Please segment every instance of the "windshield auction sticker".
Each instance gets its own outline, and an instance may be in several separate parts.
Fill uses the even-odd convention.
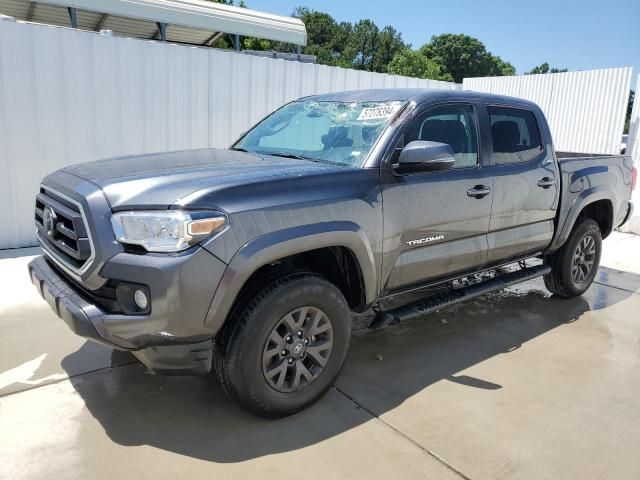
[[[364,108],[361,112],[357,120],[362,121],[385,119],[392,117],[399,110],[401,105],[395,104],[386,105],[368,108]]]

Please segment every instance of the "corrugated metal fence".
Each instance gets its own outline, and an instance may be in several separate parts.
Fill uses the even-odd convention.
[[[635,90],[635,99],[631,115],[627,149],[633,157],[635,167],[640,169],[640,75],[638,75]]]
[[[454,84],[265,58],[224,51],[107,36],[75,30],[0,20],[0,206],[0,249],[34,245],[33,200],[41,178],[49,172],[67,165],[114,156],[170,150],[228,146],[240,133],[271,111],[286,102],[307,94],[353,89],[395,87],[460,88]]]
[[[636,169],[640,172],[640,75],[638,75],[635,90],[635,99],[631,115],[630,124],[627,147],[627,151],[632,156]],[[632,198],[635,206],[635,210],[633,215],[628,224],[623,229],[640,235],[640,185],[637,185]]]
[[[498,77],[464,78],[463,89],[513,96],[533,101],[541,107],[549,122],[556,149],[562,151],[610,154],[619,153],[620,149],[632,72],[631,67],[552,74]]]

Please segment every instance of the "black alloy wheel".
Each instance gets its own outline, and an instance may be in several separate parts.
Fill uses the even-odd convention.
[[[280,392],[295,392],[303,389],[314,381],[322,372],[331,353],[333,342],[333,328],[330,320],[323,311],[315,307],[305,306],[291,311],[279,321],[270,334],[264,348],[263,355],[263,372],[268,383],[276,390]]]

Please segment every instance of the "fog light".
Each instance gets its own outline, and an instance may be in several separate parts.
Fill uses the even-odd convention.
[[[136,305],[140,310],[144,310],[147,308],[148,304],[148,299],[144,291],[137,289],[139,290],[135,290],[134,295],[134,301]]]

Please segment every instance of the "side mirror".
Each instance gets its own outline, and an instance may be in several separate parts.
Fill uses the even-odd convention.
[[[398,163],[393,165],[394,169],[400,173],[404,173],[422,171],[434,171],[445,170],[451,168],[455,162],[453,149],[450,145],[438,142],[428,141],[412,141],[406,145],[400,153]]]

